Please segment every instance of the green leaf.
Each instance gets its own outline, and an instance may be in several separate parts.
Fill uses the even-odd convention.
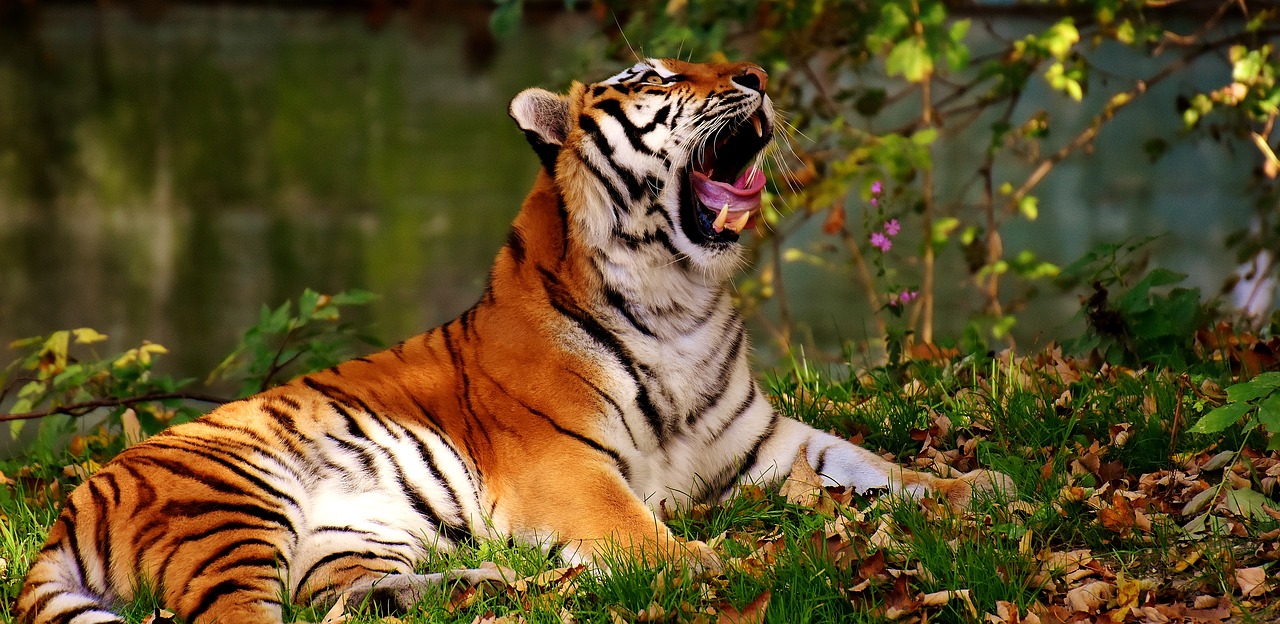
[[[1040,38],[1046,49],[1055,59],[1061,60],[1065,58],[1072,48],[1081,38],[1071,18],[1065,18],[1053,26]]]
[[[1239,516],[1257,519],[1265,519],[1269,517],[1264,508],[1268,507],[1275,508],[1275,504],[1267,499],[1263,494],[1251,489],[1241,489],[1239,490],[1227,490],[1224,501],[1229,511]]]
[[[932,144],[936,139],[938,135],[938,129],[935,127],[929,127],[912,134],[911,139],[912,143],[922,146],[926,146]]]
[[[1031,195],[1026,195],[1019,200],[1018,204],[1018,208],[1021,214],[1029,220],[1034,222],[1038,217],[1038,198]]]
[[[300,296],[298,302],[299,317],[304,323],[309,320],[318,309],[317,305],[320,299],[320,294],[308,288]]]
[[[1258,403],[1258,420],[1265,430],[1272,434],[1280,434],[1280,393],[1273,393]]]
[[[9,426],[10,438],[12,440],[17,440],[21,433],[27,421],[25,420],[15,420],[10,422]],[[15,408],[14,413],[20,413],[20,411]],[[21,410],[25,412],[30,410]]]
[[[1226,390],[1229,401],[1234,402],[1244,402],[1267,396],[1280,387],[1280,372],[1266,372],[1248,381],[1232,385]]]
[[[377,299],[377,295],[371,292],[359,289],[351,289],[333,295],[332,302],[337,305],[365,305]]]
[[[80,328],[72,330],[75,344],[91,344],[104,341],[109,337],[91,328]]]
[[[1220,432],[1238,421],[1254,407],[1250,404],[1244,403],[1229,403],[1213,410],[1206,414],[1193,426],[1188,431],[1192,433],[1206,434]]]
[[[880,19],[875,31],[875,35],[882,38],[891,40],[896,38],[910,26],[911,22],[910,18],[898,3],[888,2],[883,4],[881,8]]]
[[[914,37],[899,41],[891,51],[885,61],[886,72],[891,76],[900,75],[910,82],[921,82],[933,69],[933,59],[928,55],[924,40]]]

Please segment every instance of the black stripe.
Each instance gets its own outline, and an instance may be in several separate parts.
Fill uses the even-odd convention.
[[[653,151],[642,141],[642,136],[657,125],[652,122],[643,128],[636,126],[626,115],[619,100],[608,99],[596,102],[595,107],[615,119],[622,128],[630,144],[635,151],[647,155],[653,155]]]
[[[815,473],[821,476],[823,472],[827,459],[827,453],[834,447],[828,446],[821,451],[817,463],[814,467]]]
[[[299,443],[298,438],[310,441],[296,426],[296,422],[290,415],[267,403],[262,406],[262,410],[275,419],[267,421],[268,427],[275,434],[277,442],[287,445],[294,456],[301,458],[308,455],[309,448]],[[294,476],[300,476],[291,469],[286,467]],[[283,431],[276,431],[273,427],[278,427]]]
[[[729,388],[728,382],[732,371],[732,367],[739,363],[739,358],[745,339],[745,331],[738,331],[731,345],[720,366],[712,378],[719,381],[710,385],[712,392],[701,396],[699,403],[686,415],[686,425],[692,425],[698,420],[700,416],[705,414],[720,402]]]
[[[633,432],[620,405],[609,395],[594,383],[576,371],[568,369],[562,369],[577,378],[594,392],[608,403],[615,411],[624,428],[628,434],[631,444],[633,448],[639,448]]]
[[[105,482],[103,485],[110,488],[111,495],[112,506],[118,506],[121,501],[120,496],[121,492],[117,476],[114,472],[108,471],[99,472],[100,480]]]
[[[323,566],[343,558],[350,557],[355,557],[363,560],[384,561],[384,557],[369,551],[336,551],[323,557],[316,562],[304,573],[295,587],[300,589],[306,587],[311,577]]]
[[[605,284],[603,290],[607,303],[621,314],[627,321],[631,325],[645,335],[651,337],[655,336],[654,332],[644,323],[631,312],[629,303],[623,295],[609,285]]]
[[[500,384],[493,384],[506,396],[517,403],[528,412],[541,418],[549,424],[559,433],[578,441],[591,448],[607,456],[616,463],[625,480],[630,478],[630,468],[628,463],[614,450],[587,436],[562,426],[551,416],[534,408],[511,394]]]
[[[643,194],[643,185],[635,175],[620,164],[614,157],[614,149],[601,129],[590,116],[582,115],[579,121],[580,128],[591,136],[593,144],[625,186],[632,201],[638,200]],[[580,160],[604,184],[608,187],[610,196],[616,203],[617,207],[624,208],[628,207],[628,202],[624,201],[617,189],[594,165],[584,158]]]
[[[156,573],[156,579],[161,582],[168,578],[168,569],[183,546],[191,544],[213,536],[221,536],[228,532],[238,530],[247,530],[270,531],[275,530],[271,527],[239,520],[212,525],[197,533],[186,535],[167,553]]]
[[[562,195],[557,191],[557,197],[556,212],[559,222],[561,234],[560,239],[562,242],[559,257],[560,262],[564,262],[569,246],[569,217],[566,204]]]
[[[557,312],[571,321],[609,352],[629,373],[637,387],[636,403],[660,442],[664,438],[665,424],[651,400],[646,387],[635,370],[636,365],[629,352],[613,334],[576,304],[554,275],[542,268],[543,281],[550,303]]]
[[[316,391],[330,398],[343,403],[353,403],[363,411],[369,413],[373,413],[373,410],[361,399],[335,386],[333,386],[317,381],[311,377],[307,376],[302,378],[303,384]]]
[[[238,549],[245,546],[261,545],[272,549],[277,555],[268,565],[274,568],[280,559],[279,552],[275,544],[261,538],[253,537],[231,542],[208,554],[193,568],[193,575],[184,586],[186,592],[190,592],[192,583],[198,580],[206,578],[211,574],[221,570],[213,569],[214,564],[219,561],[228,558]],[[240,564],[237,559],[236,564]]]
[[[94,522],[95,535],[94,539],[99,550],[105,577],[110,586],[111,570],[111,564],[113,556],[112,547],[109,532],[110,524],[106,518],[100,518],[98,522]],[[94,507],[102,516],[110,513],[106,497],[99,491],[99,479],[90,479],[87,484]]]
[[[450,357],[460,384],[459,392],[455,394],[463,399],[460,407],[464,408],[463,422],[466,435],[464,442],[470,455],[475,456],[474,450],[471,446],[471,441],[474,437],[474,431],[478,428],[488,444],[492,445],[492,440],[486,427],[478,421],[477,414],[472,400],[470,378],[461,352],[455,343],[448,324],[438,328],[442,335],[445,347]]]
[[[195,622],[210,608],[219,600],[224,597],[241,592],[251,591],[257,588],[253,585],[245,583],[239,580],[224,580],[205,591],[203,596],[197,607],[187,614],[185,618],[186,622]]]
[[[759,395],[756,388],[754,380],[752,380],[742,403],[737,407],[733,413],[709,439],[713,443],[719,440],[722,435],[737,422],[758,399]]]
[[[302,508],[297,500],[256,475],[252,474],[239,465],[203,448],[174,444],[179,440],[170,440],[161,448],[167,448],[196,455],[218,464],[238,476],[249,482],[267,494],[269,498],[281,499],[296,508]],[[139,459],[164,468],[175,474],[188,477],[217,489],[211,479],[220,475],[205,472],[195,472],[191,465],[149,456],[145,456]],[[244,494],[243,488],[223,483],[224,489],[220,490],[232,494]],[[179,439],[193,445],[200,442],[187,438]]]
[[[416,444],[421,459],[428,469],[434,479],[443,485],[457,511],[461,526],[456,526],[450,523],[445,523],[443,530],[445,537],[456,543],[461,542],[469,544],[475,544],[475,538],[470,529],[464,516],[464,511],[458,493],[439,468],[425,441],[409,431],[405,430],[409,437]]]
[[[762,434],[755,442],[752,447],[744,457],[742,462],[739,468],[727,485],[721,489],[720,496],[724,496],[733,485],[734,485],[750,471],[755,465],[758,460],[758,454],[764,443],[772,437],[776,431],[780,418],[776,412],[774,412],[766,429]]]
[[[326,438],[335,443],[341,448],[355,455],[357,460],[361,463],[365,474],[376,477],[379,475],[376,465],[376,459],[364,449],[351,442],[337,437],[330,434],[326,434]]]
[[[81,605],[69,610],[57,614],[50,622],[55,623],[70,623],[73,619],[90,611],[99,611],[103,610],[101,605],[94,603]],[[58,594],[52,594],[47,597],[50,599]],[[34,609],[29,613],[38,613],[38,610]]]
[[[524,262],[526,250],[523,236],[517,227],[513,226],[508,233],[506,246],[513,260],[517,266]]]
[[[623,231],[615,224],[611,235],[633,250],[637,250],[642,247],[657,243],[673,255],[679,256],[681,252],[675,247],[666,231],[660,229],[653,232],[640,235],[631,234]]]
[[[117,462],[118,469],[127,472],[131,479],[130,489],[139,502],[132,508],[137,512],[148,510],[153,506],[156,500],[155,490],[147,479],[137,472],[131,462]],[[145,550],[139,547],[142,533],[135,531],[132,537],[131,549],[134,554],[132,569],[136,570],[141,569],[141,560]]]
[[[78,513],[73,497],[68,497],[63,509],[62,520],[66,529],[68,547],[72,554],[76,568],[76,573],[82,585],[99,594],[105,593],[105,588],[97,588],[90,582],[84,560],[81,553],[76,528],[75,520]]]

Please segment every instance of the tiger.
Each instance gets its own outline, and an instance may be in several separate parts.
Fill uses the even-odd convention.
[[[978,470],[951,479],[909,470],[846,440],[775,412],[750,368],[744,318],[733,304],[731,279],[744,262],[742,238],[760,219],[766,177],[758,165],[778,123],[763,68],[747,62],[697,64],[673,59],[646,59],[600,83],[574,82],[565,94],[532,87],[517,94],[507,110],[541,162],[536,178],[503,243],[478,302],[455,319],[389,348],[291,381],[166,430],[120,453],[71,492],[30,568],[16,606],[25,624],[93,624],[124,621],[115,609],[148,583],[159,602],[190,624],[281,623],[285,604],[325,604],[342,596],[377,597],[409,609],[428,587],[459,579],[477,583],[509,572],[497,566],[418,573],[431,554],[491,539],[534,545],[570,564],[606,571],[619,550],[644,561],[678,560],[706,568],[720,565],[716,553],[702,541],[678,539],[662,519],[667,509],[726,500],[745,487],[779,483],[798,461],[807,461],[828,486],[936,495],[963,506],[984,492],[1011,494],[1016,488],[1002,472]]]

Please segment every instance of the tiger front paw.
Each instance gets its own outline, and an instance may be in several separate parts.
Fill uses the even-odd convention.
[[[683,542],[685,550],[685,559],[696,571],[701,572],[720,573],[723,569],[723,563],[719,555],[705,542],[698,540],[688,540]]]

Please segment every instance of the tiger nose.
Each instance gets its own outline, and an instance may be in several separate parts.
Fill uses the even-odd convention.
[[[767,73],[759,67],[752,66],[745,69],[743,73],[732,78],[733,82],[747,88],[761,93],[765,92],[768,78]]]

